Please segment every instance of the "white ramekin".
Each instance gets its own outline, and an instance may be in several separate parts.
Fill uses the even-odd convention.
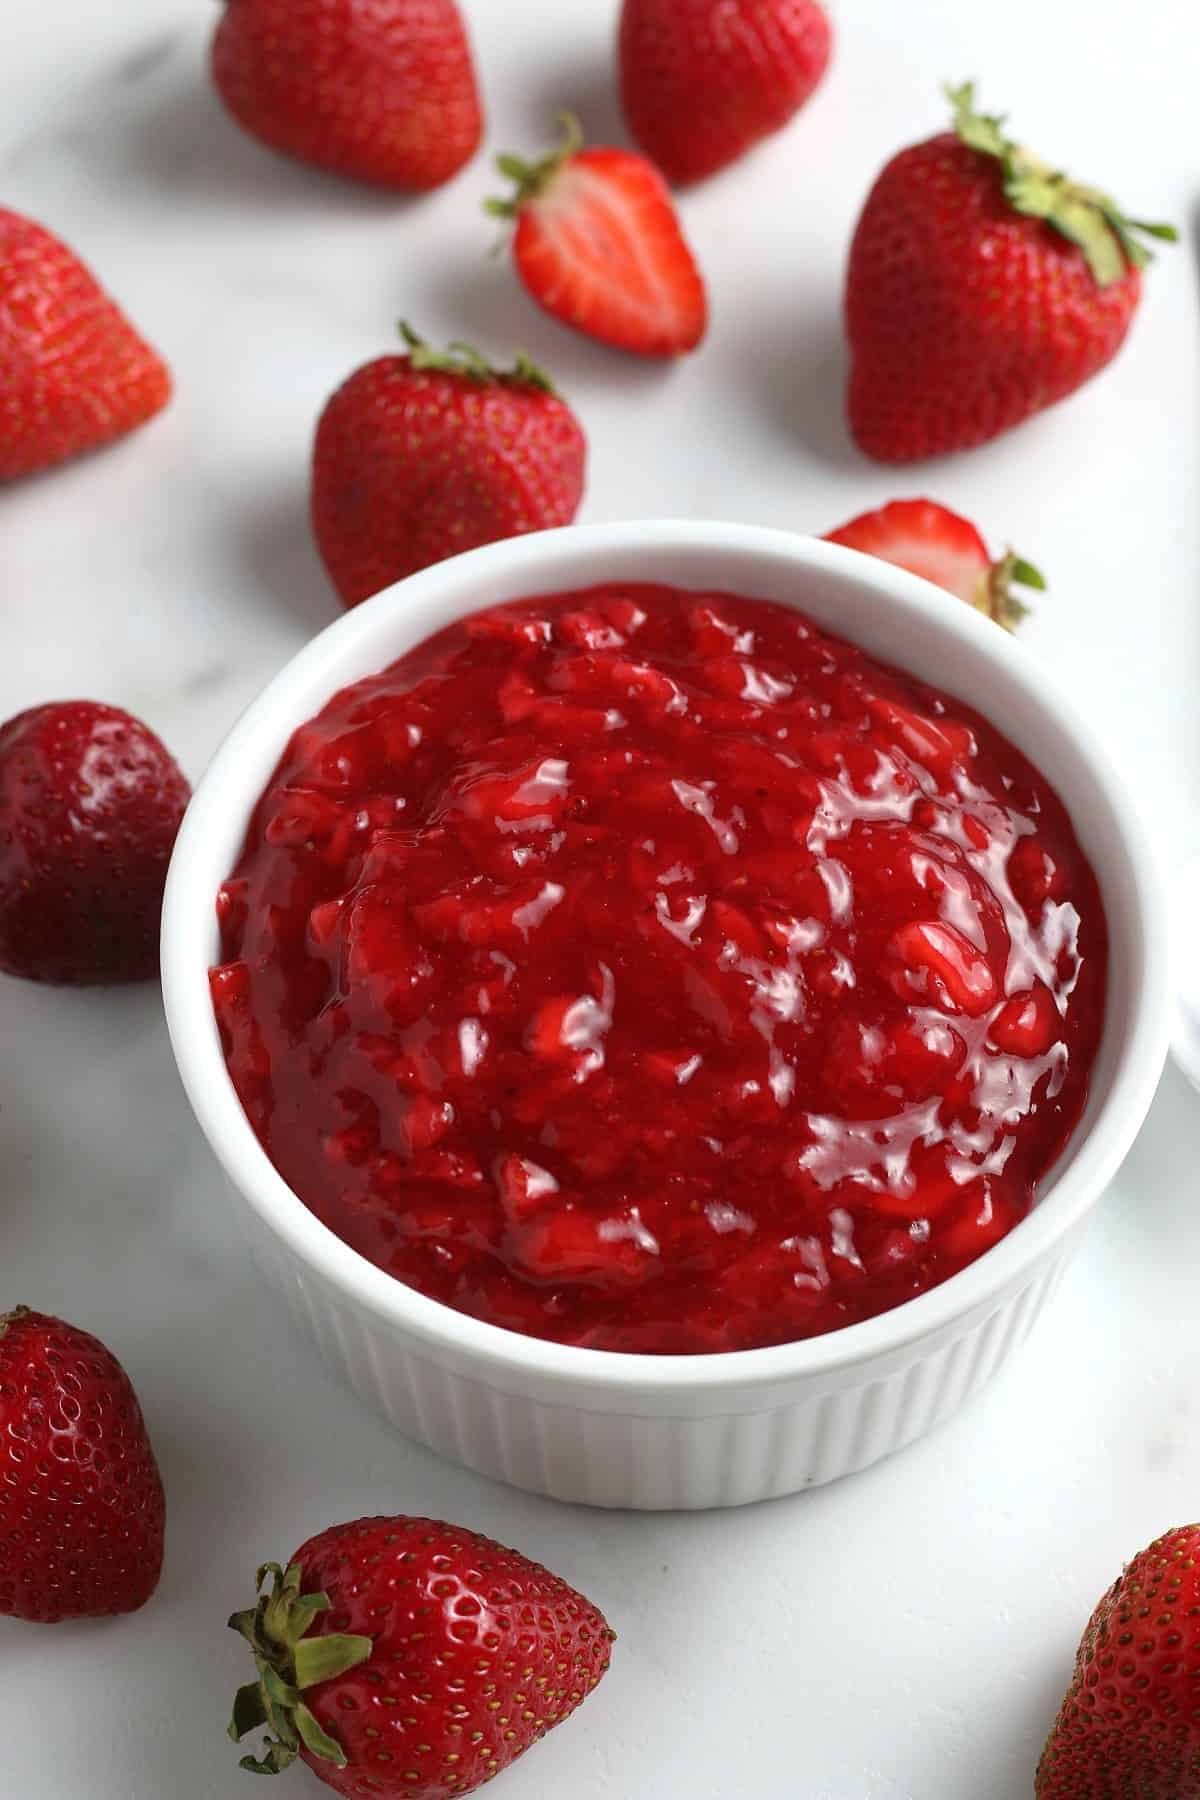
[[[233,1187],[258,1266],[330,1363],[404,1433],[489,1476],[569,1501],[633,1508],[709,1508],[780,1495],[860,1469],[906,1444],[961,1406],[1026,1336],[1054,1288],[1091,1208],[1118,1168],[1147,1112],[1165,1057],[1168,1022],[1164,905],[1136,809],[1096,733],[1066,705],[1038,664],[994,625],[928,583],[853,551],[783,532],[713,523],[639,522],[562,530],[512,539],[439,564],[373,598],[326,629],[286,666],[236,725],[198,788],[181,829],[167,884],[162,943],[163,986],[173,1047],[192,1106]],[[501,601],[612,580],[647,580],[766,598],[803,608],[822,624],[957,695],[993,719],[1056,784],[1100,880],[1112,939],[1108,1015],[1086,1115],[1031,1214],[998,1245],[943,1285],[878,1318],[815,1339],[742,1353],[663,1358],[560,1347],[470,1319],[416,1293],[361,1258],[309,1213],[272,1167],[249,1125],[225,1070],[206,975],[218,949],[213,896],[236,860],[252,808],[293,730],[347,683],[378,670],[455,617]]]

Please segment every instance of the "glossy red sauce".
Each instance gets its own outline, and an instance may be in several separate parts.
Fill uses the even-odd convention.
[[[467,618],[343,694],[297,732],[253,815],[242,857],[219,897],[223,962],[211,982],[230,1074],[274,1165],[317,1216],[377,1266],[450,1306],[520,1332],[606,1349],[666,1352],[728,1351],[823,1333],[897,1305],[965,1266],[1022,1218],[1080,1115],[1103,1020],[1107,932],[1097,886],[1053,788],[979,715],[775,605],[734,597],[631,585],[526,601]]]

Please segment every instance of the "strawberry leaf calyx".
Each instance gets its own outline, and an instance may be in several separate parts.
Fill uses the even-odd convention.
[[[1037,567],[1010,550],[990,567],[986,576],[981,581],[974,603],[976,609],[1011,633],[1031,609],[1012,590],[1015,585],[1045,592],[1046,581]]]
[[[525,205],[543,193],[560,168],[583,147],[583,135],[578,119],[572,114],[565,112],[558,115],[557,122],[562,137],[559,146],[540,159],[530,162],[509,153],[502,153],[496,159],[496,168],[501,175],[515,183],[515,192],[509,197],[490,197],[484,201],[484,211],[495,218],[514,219]]]
[[[0,1339],[3,1339],[11,1325],[30,1315],[31,1309],[24,1305],[18,1305],[9,1311],[0,1315]]]
[[[239,1767],[255,1774],[278,1774],[295,1761],[302,1747],[319,1759],[345,1768],[347,1759],[341,1745],[325,1731],[303,1700],[304,1691],[347,1672],[370,1657],[374,1645],[370,1637],[348,1634],[306,1635],[317,1616],[330,1608],[329,1597],[323,1593],[303,1594],[301,1566],[266,1563],[257,1571],[258,1599],[252,1608],[234,1614],[227,1623],[251,1645],[258,1679],[238,1689],[228,1733],[235,1743],[261,1728],[271,1732],[261,1757],[243,1756]],[[262,1592],[267,1576],[271,1579],[270,1592]]]
[[[1123,213],[1111,197],[1099,190],[1070,180],[1068,176],[1042,161],[1006,135],[1004,115],[987,115],[976,110],[974,84],[967,82],[944,90],[954,110],[954,129],[961,142],[980,153],[996,159],[1002,165],[1004,193],[1011,206],[1021,215],[1041,219],[1080,249],[1097,284],[1103,288],[1121,279],[1130,268],[1143,269],[1152,259],[1152,251],[1139,239],[1143,236],[1175,243],[1178,234],[1174,226],[1135,219]]]
[[[413,369],[457,374],[484,384],[491,382],[530,388],[552,396],[556,391],[550,377],[522,351],[517,351],[512,369],[500,370],[490,363],[477,348],[460,340],[451,341],[444,351],[437,350],[424,341],[407,322],[401,322],[400,332],[408,350]]]

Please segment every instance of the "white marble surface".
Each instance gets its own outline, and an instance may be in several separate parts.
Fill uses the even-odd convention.
[[[833,76],[791,133],[686,199],[686,223],[710,277],[715,322],[704,354],[677,370],[643,367],[568,336],[535,312],[487,245],[485,160],[431,200],[400,203],[274,159],[234,130],[207,89],[202,55],[213,9],[184,0],[69,0],[68,6],[7,6],[0,72],[0,198],[55,228],[88,257],[175,366],[179,396],[162,420],[103,456],[0,493],[0,712],[77,692],[127,705],[159,728],[194,776],[245,701],[335,609],[304,525],[309,430],[324,395],[358,362],[388,347],[397,316],[504,353],[520,342],[555,372],[592,438],[588,519],[669,512],[823,529],[896,493],[932,491],[1038,560],[1053,580],[1026,640],[1104,724],[1171,856],[1200,845],[1194,102],[1200,63],[1192,0],[1066,3],[841,0]],[[24,1800],[214,1800],[243,1791],[222,1726],[242,1666],[225,1621],[262,1557],[283,1555],[321,1523],[371,1510],[427,1510],[485,1529],[546,1559],[596,1596],[621,1633],[612,1673],[579,1717],[503,1780],[511,1799],[569,1791],[579,1799],[1006,1800],[1031,1793],[1031,1772],[1087,1611],[1124,1558],[1159,1530],[1200,1514],[1200,1422],[1195,1393],[1199,1101],[1173,1072],[1047,1323],[1019,1362],[968,1413],[899,1459],[838,1487],[740,1514],[684,1518],[589,1515],[492,1486],[390,1436],[293,1343],[242,1261],[214,1170],[177,1087],[156,993],[57,993],[8,982],[0,995],[0,1297],[63,1312],[113,1343],[139,1385],[170,1490],[167,1572],[153,1605],[127,1622],[39,1630],[0,1620],[1,1789]],[[890,150],[939,126],[938,80],[975,72],[1035,145],[1149,213],[1188,225],[1189,241],[1158,264],[1120,363],[1065,407],[981,452],[897,477],[856,457],[840,425],[839,283],[850,224],[869,181]],[[572,103],[599,137],[616,130],[607,55],[613,0],[470,0],[494,146],[533,146],[554,107]]]

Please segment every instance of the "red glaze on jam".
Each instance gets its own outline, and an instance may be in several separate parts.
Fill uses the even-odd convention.
[[[271,1160],[313,1212],[371,1262],[445,1304],[519,1332],[602,1349],[670,1353],[736,1350],[806,1337],[875,1315],[946,1279],[1013,1228],[1078,1121],[1102,1027],[1107,949],[1101,897],[1060,800],[1027,760],[979,715],[774,604],[635,584],[520,602],[469,617],[337,697],[295,736],[254,814],[239,864],[218,897],[223,960],[211,980],[230,1075]]]

